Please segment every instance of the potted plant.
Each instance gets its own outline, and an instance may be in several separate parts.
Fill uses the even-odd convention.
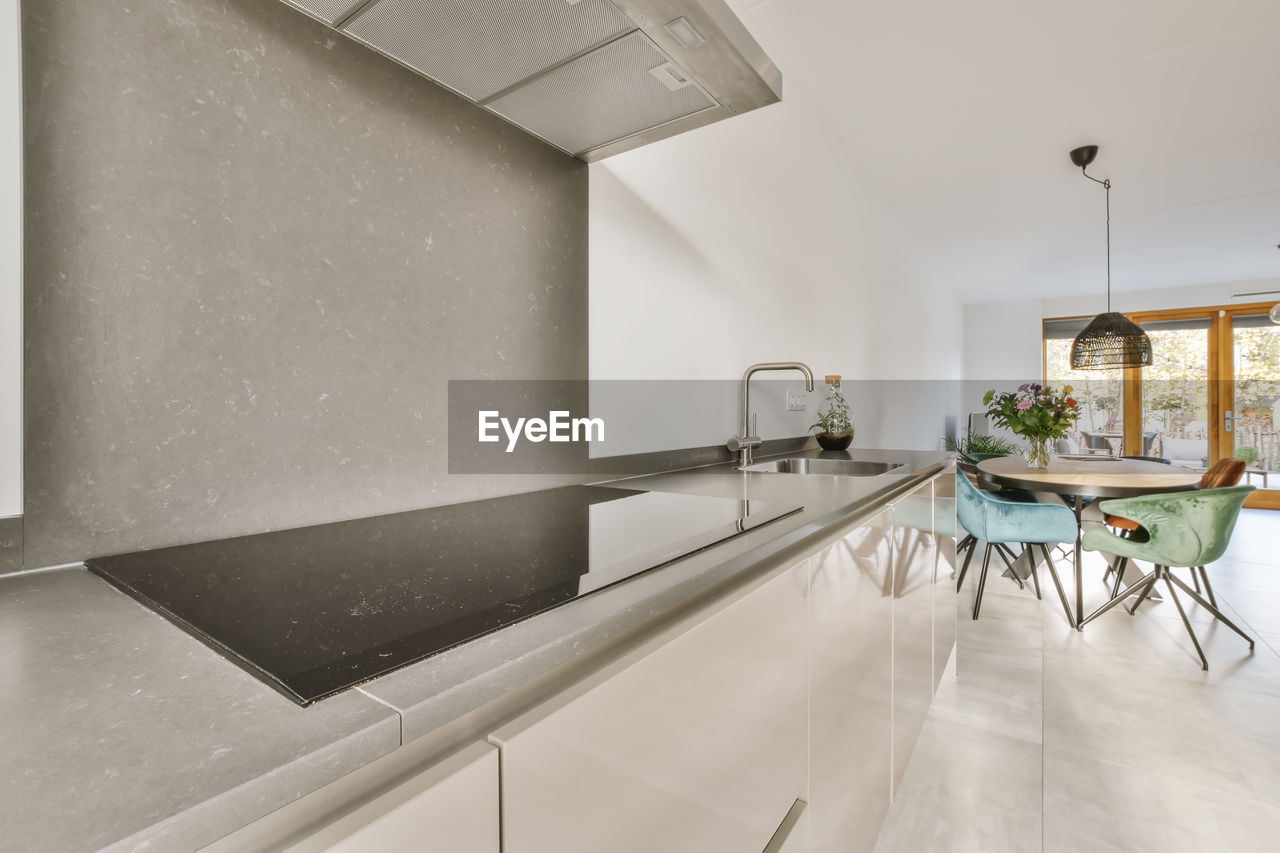
[[[847,403],[840,391],[840,376],[827,376],[829,390],[825,408],[818,411],[818,422],[811,426],[810,430],[821,430],[815,435],[819,444],[825,451],[835,451],[844,450],[849,447],[853,439],[854,431]]]
[[[1065,435],[1075,425],[1080,413],[1078,403],[1071,395],[1072,387],[1066,384],[1059,390],[1037,384],[1023,384],[1014,392],[997,393],[993,388],[984,395],[983,402],[988,406],[987,415],[997,426],[1004,427],[1028,440],[1030,447],[1026,454],[1028,468],[1048,468],[1050,442]]]
[[[1008,456],[1018,454],[1018,448],[1006,439],[996,436],[974,434],[967,430],[962,438],[945,437],[945,446],[948,451],[956,453],[960,461],[972,465],[989,458]]]
[[[1243,460],[1247,466],[1253,466],[1259,460],[1259,454],[1256,448],[1249,446],[1243,446],[1235,450],[1234,455],[1235,458]]]

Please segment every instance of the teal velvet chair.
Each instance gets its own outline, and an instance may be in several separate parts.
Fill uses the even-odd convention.
[[[1041,597],[1033,546],[1038,546],[1048,567],[1069,622],[1074,626],[1071,610],[1047,545],[1076,541],[1077,530],[1074,513],[1063,505],[1003,499],[998,494],[980,490],[962,474],[957,474],[957,499],[956,510],[958,521],[975,540],[986,543],[972,619],[978,619],[992,550],[1008,544],[1021,544],[1029,562],[1037,599]],[[957,592],[961,587],[976,549],[976,542],[965,557],[957,583]]]
[[[957,467],[960,472],[971,475],[976,478],[979,474],[977,464],[988,459],[1002,458],[1007,454],[981,453],[966,453],[960,452],[957,459]],[[1004,487],[994,487],[982,490],[996,492],[1001,499],[1033,503],[1037,501],[1032,493],[1023,490]],[[977,544],[976,538],[971,534],[967,534],[957,544],[957,558],[970,554]],[[1010,566],[1017,559],[1003,543],[998,543],[997,550]],[[1023,582],[1015,576],[1020,588]]]
[[[1083,537],[1084,549],[1112,554],[1123,560],[1143,560],[1153,563],[1153,569],[1138,581],[1117,594],[1081,624],[1086,624],[1110,610],[1135,593],[1139,596],[1130,612],[1134,613],[1158,581],[1163,580],[1200,658],[1203,669],[1208,670],[1208,663],[1191,623],[1177,594],[1179,588],[1220,621],[1248,641],[1251,650],[1255,642],[1212,604],[1171,572],[1172,568],[1203,567],[1219,559],[1226,550],[1245,499],[1255,488],[1247,486],[1214,488],[1103,501],[1099,506],[1106,514],[1132,520],[1140,526],[1139,535],[1125,538],[1103,529],[1090,530]],[[1123,575],[1123,561],[1117,569]]]

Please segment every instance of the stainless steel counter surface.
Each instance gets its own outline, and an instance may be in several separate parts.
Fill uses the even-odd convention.
[[[803,511],[647,574],[499,631],[303,709],[170,623],[79,568],[0,578],[0,792],[4,805],[0,850],[191,850],[202,846],[422,736],[469,738],[489,725],[509,698],[541,682],[570,678],[602,648],[640,638],[672,614],[714,595],[742,577],[785,562],[860,513],[943,469],[945,454],[913,451],[853,451],[854,458],[903,462],[904,469],[869,479],[739,472],[727,464],[628,479],[626,487],[805,505]]]

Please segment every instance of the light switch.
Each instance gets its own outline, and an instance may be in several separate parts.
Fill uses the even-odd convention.
[[[805,392],[794,390],[787,390],[785,397],[785,411],[803,411],[807,410],[807,401]]]

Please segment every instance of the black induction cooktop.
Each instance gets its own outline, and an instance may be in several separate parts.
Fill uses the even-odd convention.
[[[313,702],[800,510],[728,499],[592,486],[573,486],[526,494],[89,560],[88,568],[201,639],[300,704]]]

